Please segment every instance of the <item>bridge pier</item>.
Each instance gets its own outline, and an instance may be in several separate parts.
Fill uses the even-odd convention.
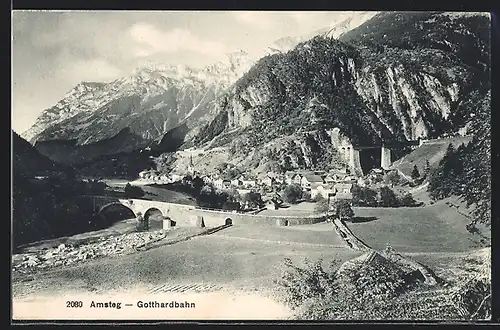
[[[391,150],[387,148],[384,146],[382,146],[381,149],[381,168],[385,170],[388,170],[392,162],[391,161]]]

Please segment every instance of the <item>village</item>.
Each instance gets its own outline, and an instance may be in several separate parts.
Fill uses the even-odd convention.
[[[146,170],[139,173],[139,179],[150,184],[171,184],[179,182],[188,177],[193,178],[201,178],[205,184],[210,185],[220,191],[237,191],[239,196],[243,197],[249,193],[259,193],[265,203],[273,204],[270,201],[278,199],[283,200],[282,194],[287,186],[300,187],[302,199],[303,201],[325,199],[331,202],[338,200],[352,201],[352,192],[354,184],[363,188],[372,182],[381,181],[387,170],[375,168],[363,177],[353,174],[347,167],[340,169],[325,171],[299,170],[287,171],[283,173],[268,172],[257,175],[246,173],[231,175],[223,170],[218,170],[211,173],[204,173],[194,170],[191,154],[189,164],[185,173],[165,173],[161,174],[153,170]]]

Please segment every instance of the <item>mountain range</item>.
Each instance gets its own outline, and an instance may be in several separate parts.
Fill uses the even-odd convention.
[[[355,13],[331,26],[300,37],[282,38],[263,50],[238,51],[230,54],[222,61],[202,69],[180,66],[152,64],[138,69],[131,75],[109,83],[83,82],[73,89],[56,105],[43,111],[33,126],[22,135],[42,153],[53,159],[69,163],[88,161],[96,157],[152,146],[169,152],[172,145],[170,138],[176,131],[182,145],[208,149],[223,148],[226,158],[253,168],[278,168],[322,167],[342,162],[330,140],[332,130],[337,130],[354,145],[376,144],[385,141],[411,141],[421,138],[433,138],[466,131],[473,114],[471,110],[488,95],[490,62],[490,20],[488,15],[471,13],[412,12]]]

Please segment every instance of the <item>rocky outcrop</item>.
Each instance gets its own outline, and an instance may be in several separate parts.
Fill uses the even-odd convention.
[[[126,234],[108,238],[102,238],[96,243],[78,245],[62,244],[57,247],[36,252],[13,255],[12,262],[13,271],[21,273],[27,273],[36,270],[46,269],[61,266],[65,266],[100,257],[107,256],[115,256],[133,253],[138,249],[144,249],[145,245],[156,242],[166,237],[164,231],[155,231],[149,232]]]

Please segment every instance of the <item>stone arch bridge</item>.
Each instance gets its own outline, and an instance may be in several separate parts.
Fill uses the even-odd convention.
[[[100,215],[109,207],[118,205],[126,207],[133,212],[135,216],[142,215],[147,221],[150,215],[160,213],[163,218],[170,219],[175,226],[200,226],[213,227],[230,224],[235,225],[285,226],[317,223],[326,220],[326,214],[320,214],[304,216],[274,216],[254,214],[207,209],[195,206],[141,199],[123,199],[110,197],[94,196],[88,196],[93,199],[96,212]]]

